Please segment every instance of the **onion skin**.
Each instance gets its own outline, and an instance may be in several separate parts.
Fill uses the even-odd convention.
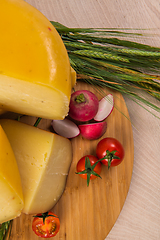
[[[107,122],[103,121],[103,122],[92,123],[88,124],[83,124],[78,126],[80,130],[80,134],[86,139],[90,140],[94,140],[98,139],[103,136],[106,131],[107,127]]]
[[[73,119],[78,121],[85,122],[90,120],[94,118],[94,117],[97,113],[99,105],[99,101],[96,95],[91,92],[87,90],[79,90],[72,93],[69,108],[69,116]],[[77,97],[79,97],[81,93],[82,95],[83,93],[84,99],[81,101],[77,101]]]

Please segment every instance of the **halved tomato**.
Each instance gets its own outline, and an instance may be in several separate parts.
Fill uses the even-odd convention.
[[[32,228],[36,235],[43,238],[49,238],[55,236],[59,231],[60,227],[60,223],[59,219],[57,215],[51,212],[47,212],[45,213],[37,214],[34,218],[32,224]]]

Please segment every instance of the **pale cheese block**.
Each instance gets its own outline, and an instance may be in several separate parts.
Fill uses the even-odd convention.
[[[70,66],[69,58],[65,47],[61,38],[56,30],[47,18],[35,8],[23,0],[3,0],[0,4],[0,33],[1,31],[0,43],[0,108],[12,112],[50,119],[63,119],[68,114],[70,97],[72,88],[76,81],[76,73]]]
[[[13,219],[19,216],[21,213],[24,206],[22,188],[20,176],[16,160],[13,151],[6,135],[2,127],[0,125],[0,223],[2,223]]]
[[[24,207],[23,212],[27,214],[33,214],[38,213],[45,212],[51,209],[57,202],[61,196],[65,188],[66,181],[72,159],[72,148],[70,140],[53,133],[34,127],[30,125],[13,120],[5,119],[1,119],[0,123],[7,135],[17,160],[21,178],[24,197]]]

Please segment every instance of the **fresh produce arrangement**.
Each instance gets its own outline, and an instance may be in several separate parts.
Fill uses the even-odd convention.
[[[105,134],[107,127],[107,122],[103,120],[105,120],[111,113],[114,107],[114,99],[112,94],[109,94],[105,97],[104,97],[99,101],[96,95],[90,91],[86,90],[79,90],[72,93],[69,107],[69,116],[72,120],[72,121],[66,118],[63,120],[52,120],[52,126],[56,133],[69,138],[77,137],[80,133],[83,138],[90,140],[96,140],[100,138]],[[79,174],[81,178],[87,179],[87,186],[89,186],[90,180],[100,176],[101,168],[101,163],[109,167],[108,168],[119,165],[122,161],[125,155],[123,146],[117,139],[113,138],[104,138],[97,144],[96,151],[96,156],[90,155],[84,156],[78,161],[77,166],[77,170],[76,174]],[[84,123],[77,125],[73,120]],[[85,123],[93,119],[96,122]]]
[[[134,90],[138,87],[159,99],[159,85],[157,81],[158,75],[141,73],[139,66],[144,70],[148,65],[145,59],[147,55],[151,57],[149,70],[158,72],[160,49],[130,43],[132,50],[128,51],[120,47],[129,43],[110,38],[101,38],[87,35],[87,32],[79,29],[69,29],[57,23],[51,22],[41,13],[23,0],[2,0],[0,11],[1,20],[6,23],[5,27],[1,24],[0,29],[3,34],[0,39],[0,107],[1,115],[5,112],[13,112],[19,115],[25,115],[39,118],[34,126],[10,119],[0,119],[1,154],[0,165],[0,185],[2,192],[0,199],[0,240],[5,237],[12,219],[16,218],[23,214],[33,214],[32,230],[40,237],[47,238],[56,236],[60,228],[60,220],[58,216],[50,211],[60,199],[64,192],[68,175],[73,158],[72,139],[81,138],[85,141],[89,141],[94,147],[90,153],[81,157],[77,162],[74,174],[87,180],[87,184],[89,188],[90,180],[100,178],[104,167],[109,171],[111,167],[118,166],[123,161],[125,153],[124,146],[115,138],[106,135],[106,131],[110,127],[106,120],[113,110],[115,100],[112,93],[104,94],[102,91],[100,100],[92,91],[84,89],[75,91],[76,79],[104,88],[108,87],[126,94],[130,97],[148,105],[157,111],[160,109],[135,93]],[[52,131],[47,131],[36,127],[41,119],[51,120]],[[94,34],[96,30],[90,29],[88,33]],[[106,43],[111,45],[106,52]],[[95,147],[94,141],[100,139]],[[114,49],[112,44],[117,45]],[[9,36],[13,36],[11,41]],[[126,54],[130,54],[129,59]],[[125,86],[126,78],[128,82]],[[130,86],[134,86],[133,91]],[[97,92],[101,89],[97,87]],[[7,63],[10,58],[10,64]]]
[[[68,116],[69,114],[70,119],[66,118],[63,120],[52,120],[52,126],[55,132],[60,135],[68,138],[72,138],[77,136],[80,134],[86,139],[90,140],[94,140],[98,139],[103,136],[106,131],[107,127],[107,123],[104,120],[109,116],[112,111],[114,107],[114,101],[113,96],[112,94],[108,94],[108,95],[104,97],[99,101],[96,95],[90,91],[86,90],[79,90],[72,93],[69,107],[69,111]]]
[[[56,128],[56,122],[64,124],[58,125],[59,131],[64,132],[64,126],[66,123],[66,130],[73,135],[68,137],[68,133],[65,137],[58,133],[58,135],[18,121],[9,119],[1,119],[0,124],[5,132],[7,138],[15,157],[20,176],[19,180],[19,188],[16,194],[20,194],[18,191],[21,191],[23,205],[16,216],[18,205],[14,202],[11,206],[14,215],[10,215],[8,219],[2,218],[2,222],[17,217],[22,212],[26,214],[38,214],[33,221],[32,227],[34,232],[39,236],[46,238],[55,236],[59,230],[59,224],[54,222],[52,227],[51,222],[50,215],[45,215],[44,219],[39,218],[39,215],[48,214],[48,212],[57,202],[64,191],[66,179],[72,159],[71,143],[67,138],[77,137],[81,134],[85,139],[89,139],[89,135],[92,136],[91,141],[101,137],[100,136],[93,137],[97,132],[97,125],[100,130],[102,136],[105,132],[106,128],[102,131],[99,124],[107,124],[105,120],[113,110],[113,96],[111,102],[109,104],[106,97],[99,100],[94,93],[90,92],[88,93],[97,101],[92,105],[96,110],[89,119],[96,122],[88,123],[80,118],[75,119],[79,122],[82,120],[83,124],[76,124],[69,115],[70,119],[65,118],[64,120],[52,120],[51,124],[53,128]],[[102,165],[99,157],[97,153],[98,157],[91,155],[84,156],[78,161],[76,169],[76,174],[85,179],[87,179],[87,187],[89,185],[90,180],[100,177]],[[94,117],[100,112],[102,99],[105,103],[103,103],[103,108],[107,109],[106,114],[102,118],[103,121],[95,121]],[[88,131],[88,136],[84,136],[82,127],[86,127]],[[84,113],[85,105],[78,111]],[[50,182],[54,182],[49,189],[45,187],[50,185]],[[108,159],[108,154],[102,157]],[[109,151],[106,145],[106,153]],[[90,130],[89,125],[94,128]],[[4,169],[9,173],[8,168]],[[62,158],[67,155],[67,159]],[[36,121],[36,125],[40,121]],[[16,174],[15,169],[13,174]],[[45,158],[45,164],[44,161],[44,156]],[[57,216],[57,221],[59,221]]]
[[[18,121],[9,119],[0,119],[1,130],[5,132],[6,138],[11,149],[12,153],[16,160],[16,167],[13,172],[12,160],[11,157],[9,165],[11,168],[12,174],[10,174],[8,167],[1,162],[3,165],[4,171],[17,181],[14,187],[14,182],[10,183],[13,187],[17,196],[21,195],[22,203],[23,204],[19,205],[19,200],[9,203],[13,213],[11,215],[10,210],[5,208],[7,195],[3,196],[5,215],[1,214],[1,223],[3,223],[19,216],[22,212],[26,214],[35,214],[44,213],[50,210],[58,201],[64,191],[66,179],[72,159],[72,149],[70,141],[66,137],[58,135]],[[92,155],[88,155],[81,158],[77,164],[77,173],[83,178],[87,179],[87,186],[89,186],[90,179],[94,179],[100,177],[101,167],[101,163],[99,159]],[[84,137],[81,128],[83,126],[93,126],[93,130],[89,128],[89,134],[96,133],[96,129],[97,125],[106,123],[106,121],[88,124],[85,123],[83,118],[83,124],[78,126],[72,121],[66,118],[63,120],[52,120],[51,125],[55,126],[54,122],[67,122],[66,129],[68,129],[68,121],[72,129],[78,128],[79,130],[74,137],[78,136],[80,134]],[[35,224],[33,224],[35,233],[42,237],[52,237],[59,231],[59,227],[55,227],[56,231],[54,231],[54,226],[49,232],[51,233],[44,233],[48,231],[47,219],[46,221],[44,217],[43,225],[40,228],[39,224],[35,231]],[[97,109],[89,119],[92,120],[99,110],[99,101],[95,94],[90,92],[96,101],[92,107]],[[8,179],[4,176],[6,180],[5,184],[4,193],[7,188]],[[15,187],[18,180],[19,186],[17,190]],[[82,106],[81,110],[84,114],[84,108],[87,106]],[[98,139],[97,137],[91,138],[90,140]],[[7,210],[9,210],[9,216],[6,215]],[[59,127],[63,133],[64,128]],[[109,102],[105,99],[107,106]],[[108,110],[105,118],[108,116]],[[46,187],[51,185],[49,189]],[[33,223],[37,222],[35,219]],[[67,156],[64,159],[63,156]],[[105,133],[104,129],[102,132]]]
[[[40,129],[14,120],[6,119],[2,119],[1,118],[0,123],[4,130],[11,144],[12,148],[14,151],[16,159],[18,159],[18,163],[24,157],[22,156],[26,156],[26,160],[28,164],[33,163],[35,162],[31,162],[34,158],[36,159],[39,158],[41,157],[37,155],[37,157],[35,158],[33,152],[35,152],[36,154],[37,148],[34,146],[38,146],[43,152],[45,139],[48,142],[47,138],[44,139],[45,134],[49,134],[49,132],[44,131]],[[97,173],[96,168],[96,166],[93,170],[93,173],[89,170],[92,169],[88,161],[86,167],[89,171],[89,174],[84,173],[80,174],[78,173],[79,169],[75,169],[75,173],[77,170],[77,175],[82,176],[88,176],[87,181],[88,187],[89,185],[89,181],[95,178],[100,177],[101,179],[99,169]],[[59,135],[56,135],[56,144],[54,147],[56,150],[56,156],[58,147],[61,149],[62,145],[62,141],[57,141],[57,136]],[[20,169],[20,174],[22,168],[22,181],[24,177],[24,169],[25,169],[27,173],[27,166],[22,166]],[[49,229],[45,226],[41,228],[44,230],[42,232],[40,229],[40,236],[41,234],[44,238],[45,233],[43,233]],[[40,194],[38,197],[37,195],[37,201],[35,198],[31,204],[34,205],[34,201],[36,202],[36,206],[39,201]],[[97,165],[98,169],[102,168],[102,165],[99,161]],[[46,195],[43,191],[43,195],[48,197],[48,193],[51,191],[53,194],[54,190],[52,192],[50,188]],[[38,185],[36,191],[39,189],[42,194],[42,189]],[[30,184],[31,184],[27,178],[29,174],[27,174],[26,180]],[[28,147],[28,143],[29,145],[30,143],[31,153]],[[36,138],[36,131],[38,132],[39,130],[39,136],[38,134]],[[37,213],[42,212],[38,208]],[[42,141],[42,145],[39,144],[39,141]],[[51,195],[49,199],[54,199]],[[41,162],[39,162],[39,167],[40,169]],[[54,182],[50,179],[49,178],[49,182]],[[46,236],[48,237],[51,235],[47,234]],[[63,153],[66,157],[66,153],[63,152]],[[97,160],[99,159],[94,156],[92,157],[96,158]],[[82,167],[80,171],[83,171]],[[48,174],[47,173],[47,177],[48,179]],[[90,158],[89,156],[89,160],[90,162]],[[31,161],[27,160],[31,159]],[[47,165],[45,168],[47,169]],[[41,179],[41,183],[42,185],[42,181]],[[43,212],[46,210],[42,210]],[[45,225],[48,223],[44,223]],[[33,178],[33,176],[30,177]],[[67,148],[68,150],[68,145]],[[67,172],[66,175],[67,177]],[[23,188],[23,183],[22,186]]]

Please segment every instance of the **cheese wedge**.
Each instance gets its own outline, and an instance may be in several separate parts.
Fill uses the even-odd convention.
[[[61,196],[64,190],[69,169],[72,159],[72,149],[70,140],[55,134],[32,126],[27,124],[12,120],[1,119],[0,123],[6,133],[10,142],[16,158],[18,165],[22,182],[22,185],[24,197],[24,207],[23,212],[27,214],[32,214],[38,213],[45,212],[51,209],[57,202]]]
[[[22,210],[24,206],[22,189],[20,176],[16,160],[13,151],[5,133],[1,126],[0,127],[0,192],[1,190],[0,197],[0,223],[2,223],[12,219],[15,218],[20,215]]]
[[[76,81],[76,76],[75,71],[71,68],[67,52],[62,40],[57,31],[46,17],[42,13],[26,2],[22,0],[3,0],[0,4],[0,34],[1,32],[0,42],[0,108],[13,112],[49,119],[63,119],[68,113],[71,90]]]

